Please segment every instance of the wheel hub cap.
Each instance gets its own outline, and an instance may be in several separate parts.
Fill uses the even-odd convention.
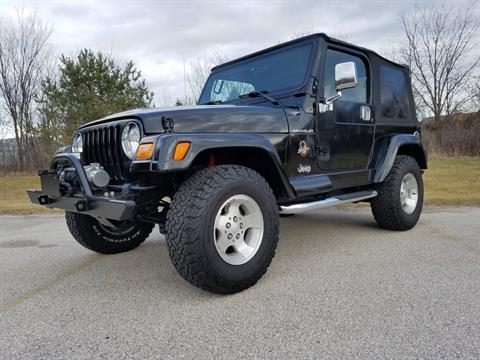
[[[254,257],[260,246],[263,238],[264,226],[263,215],[260,208],[254,199],[246,195],[234,195],[225,201],[216,215],[214,227],[214,236],[215,248],[222,259],[229,264],[234,265],[240,265],[244,264]]]
[[[401,183],[400,192],[400,197],[401,203],[403,210],[406,214],[412,214],[415,210],[417,205],[418,199],[418,185],[417,181],[415,177],[412,173],[407,173],[403,178]]]

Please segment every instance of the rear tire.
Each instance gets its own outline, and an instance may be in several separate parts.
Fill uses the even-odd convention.
[[[378,225],[383,228],[393,230],[408,230],[414,227],[418,222],[423,206],[423,200],[424,192],[421,171],[415,159],[409,156],[401,155],[396,157],[391,170],[384,182],[377,186],[378,195],[371,200],[371,210]]]
[[[185,280],[198,287],[214,293],[226,294],[237,293],[255,284],[265,273],[273,258],[278,240],[278,231],[279,223],[277,203],[270,186],[258,173],[249,168],[233,165],[223,165],[202,170],[186,180],[175,194],[167,216],[166,228],[167,232],[166,238],[170,257],[177,271]]]
[[[102,224],[96,219],[88,215],[67,211],[65,215],[68,228],[75,239],[83,246],[88,249],[99,253],[108,254],[112,254],[124,252],[131,250],[137,247],[147,239],[155,224],[140,222],[119,222],[117,229],[109,228]]]

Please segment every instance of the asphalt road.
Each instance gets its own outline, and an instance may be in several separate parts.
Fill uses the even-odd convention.
[[[329,209],[282,219],[279,246],[276,256],[265,277],[254,287],[236,295],[228,296],[213,295],[191,286],[178,276],[169,260],[163,237],[156,231],[145,244],[132,252],[110,256],[95,254],[77,245],[66,229],[63,216],[0,217],[0,359],[155,358],[230,358],[288,358],[397,359],[401,358],[444,359],[479,359],[480,352],[480,208],[426,208],[418,226],[409,232],[389,232],[377,228],[368,208]]]

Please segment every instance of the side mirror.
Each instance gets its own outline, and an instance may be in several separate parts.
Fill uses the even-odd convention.
[[[342,97],[342,90],[352,88],[358,85],[356,66],[354,62],[343,62],[345,63],[340,63],[335,66],[335,82],[337,94],[326,99],[325,99],[323,103],[318,103],[318,111],[321,113],[329,111],[333,111],[333,106],[334,102]]]
[[[336,90],[339,91],[357,86],[358,82],[357,79],[357,75],[356,66],[354,62],[346,62],[335,65],[335,76]]]

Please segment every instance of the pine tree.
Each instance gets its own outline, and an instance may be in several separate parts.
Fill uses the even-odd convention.
[[[87,122],[98,119],[110,114],[141,107],[147,107],[152,104],[153,94],[147,87],[144,79],[131,61],[122,68],[111,58],[99,52],[95,53],[87,49],[83,49],[75,59],[61,55],[58,78],[46,78],[42,83],[40,96],[38,100],[43,118],[42,122],[46,124],[56,124],[57,130],[61,132],[64,141],[68,141],[72,135],[75,129]]]

